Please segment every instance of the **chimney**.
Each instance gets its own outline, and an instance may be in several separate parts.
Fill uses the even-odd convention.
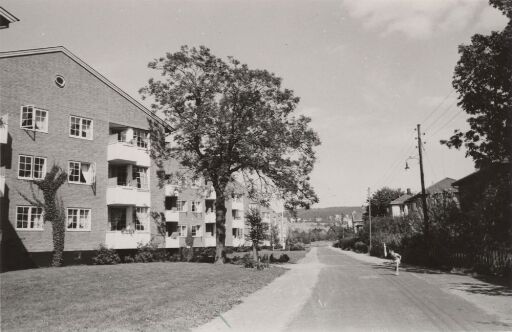
[[[407,187],[406,192],[408,195],[412,195],[411,192],[410,188],[408,188]]]

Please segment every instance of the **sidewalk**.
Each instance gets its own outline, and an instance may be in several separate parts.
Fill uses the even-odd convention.
[[[227,312],[207,323],[193,330],[195,332],[228,331],[266,331],[282,331],[306,302],[310,296],[317,281],[322,265],[319,263],[317,255],[317,248],[313,247],[310,251],[299,263],[286,266],[291,269],[268,285],[245,298],[241,304],[236,306]]]
[[[465,274],[444,272],[435,269],[421,268],[405,265],[399,270],[410,273],[414,276],[438,287],[444,291],[459,296],[489,314],[498,316],[499,320],[506,324],[512,325],[512,289],[502,286],[485,282]],[[340,252],[357,260],[373,264],[388,265],[393,269],[389,260],[353,252],[330,247],[332,251]]]

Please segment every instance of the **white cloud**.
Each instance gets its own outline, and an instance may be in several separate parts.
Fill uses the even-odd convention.
[[[422,39],[427,38],[439,31],[455,30],[456,31],[464,29],[475,24],[480,28],[489,28],[503,27],[504,19],[500,12],[490,7],[486,0],[343,0],[343,6],[352,17],[363,20],[364,27],[374,30],[378,30],[384,35],[395,33],[401,33],[412,39]]]

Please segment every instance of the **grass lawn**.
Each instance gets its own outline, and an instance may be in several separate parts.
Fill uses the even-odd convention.
[[[183,331],[206,322],[240,302],[241,298],[264,286],[287,270],[277,267],[259,271],[229,264],[221,265],[194,263],[141,263],[106,266],[77,266],[58,268],[46,268],[8,272],[0,275],[1,295],[1,330],[63,331],[74,330],[120,330],[141,331],[150,330]]]
[[[258,255],[262,256],[266,254],[269,256],[272,254],[275,256],[273,257],[277,259],[283,254],[287,254],[290,258],[290,259],[289,263],[293,263],[292,264],[296,263],[305,256],[309,249],[301,251],[287,251],[277,250],[273,251],[264,249],[266,250],[260,250]],[[241,257],[245,255],[246,254],[250,254],[252,258],[252,251],[247,251],[249,252],[235,252],[231,254],[228,254],[227,257],[231,258],[235,256],[239,256]]]

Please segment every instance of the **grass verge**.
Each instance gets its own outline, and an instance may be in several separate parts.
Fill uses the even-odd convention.
[[[1,275],[1,300],[2,308],[1,331],[20,330],[47,331],[120,330],[138,331],[150,330],[183,331],[202,324],[228,310],[234,305],[241,302],[241,298],[264,286],[285,272],[284,268],[274,267],[261,271],[246,269],[229,264],[220,265],[193,263],[143,263],[106,266],[78,266],[59,268],[48,268],[8,272]]]

